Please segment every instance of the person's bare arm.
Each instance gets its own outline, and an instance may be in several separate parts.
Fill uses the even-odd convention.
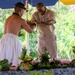
[[[30,25],[28,25],[26,21],[22,19],[22,28],[26,30],[27,32],[32,33],[34,29],[35,28],[31,28]]]
[[[27,21],[27,25],[28,23],[33,30],[34,30],[34,29],[36,26],[35,22]]]

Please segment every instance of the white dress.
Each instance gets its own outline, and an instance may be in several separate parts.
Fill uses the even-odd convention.
[[[8,59],[9,63],[12,63],[12,66],[18,66],[20,63],[22,61],[17,58],[19,57],[22,50],[22,46],[20,42],[19,41],[18,36],[15,35],[10,33],[6,33],[8,34],[4,34],[1,39],[0,42],[0,60],[7,59]]]

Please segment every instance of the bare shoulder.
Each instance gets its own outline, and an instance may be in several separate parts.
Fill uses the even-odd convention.
[[[4,25],[5,26],[7,26],[8,22],[9,23],[11,16],[7,17],[9,18],[6,18]]]
[[[27,26],[28,28],[28,25],[26,21],[22,18],[20,18],[19,21],[22,28],[25,29]]]
[[[8,21],[11,17],[10,15],[8,18],[7,17],[5,21]]]

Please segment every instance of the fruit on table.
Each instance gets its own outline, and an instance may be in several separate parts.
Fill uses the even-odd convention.
[[[74,68],[75,66],[75,60],[74,58],[71,62],[71,64]]]
[[[46,53],[46,52],[40,56],[41,58],[40,59],[42,63],[45,62],[49,62],[49,57],[50,59],[49,54],[50,53]]]
[[[18,68],[15,66],[10,66],[9,69],[11,71],[16,71]]]
[[[50,54],[46,52],[40,56],[40,58],[41,62],[39,63],[38,64],[38,68],[50,68],[49,57],[50,59],[49,55]]]
[[[0,64],[0,72],[2,70],[2,66]]]
[[[21,55],[20,54],[19,59],[23,60],[26,54],[26,50],[22,50]]]
[[[42,62],[44,63],[39,62],[41,63],[38,63],[38,69],[43,68],[50,68],[50,64],[48,63]]]
[[[32,60],[33,60],[31,56],[25,55],[24,59],[23,60],[24,62],[28,62]]]
[[[6,59],[2,60],[0,62],[0,70],[5,71],[3,70],[8,70],[9,68],[8,60]]]
[[[21,62],[19,66],[19,69],[22,70],[27,70],[25,71],[33,69],[33,66],[31,64],[23,62]]]

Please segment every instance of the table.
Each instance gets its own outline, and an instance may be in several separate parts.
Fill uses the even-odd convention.
[[[49,71],[53,70],[54,71],[54,75],[75,75],[75,68],[58,68],[54,69],[46,69],[34,70],[31,71],[38,71],[42,73],[46,71],[47,71],[51,70]],[[25,75],[31,72],[29,71],[2,71],[1,70],[0,75]]]

